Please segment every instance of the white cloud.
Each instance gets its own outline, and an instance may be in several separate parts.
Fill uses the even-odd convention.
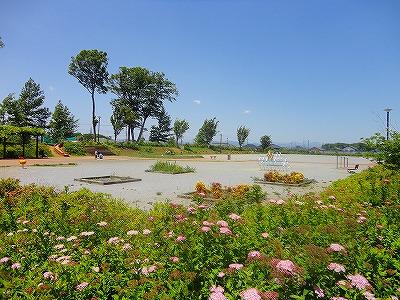
[[[192,102],[198,105],[202,102],[199,100],[195,100]]]
[[[250,114],[252,112],[249,110],[244,110],[243,113],[246,114]]]

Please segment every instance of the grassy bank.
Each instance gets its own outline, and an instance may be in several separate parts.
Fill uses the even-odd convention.
[[[144,299],[227,299],[316,299],[323,294],[325,298],[342,297],[349,299],[372,299],[372,294],[385,300],[400,294],[400,176],[398,172],[375,168],[336,182],[320,195],[294,196],[285,202],[279,199],[260,204],[249,194],[244,195],[248,201],[232,198],[219,201],[212,207],[193,205],[188,208],[170,204],[159,204],[147,212],[132,208],[104,194],[96,194],[84,189],[77,192],[56,192],[50,188],[31,186],[21,186],[14,180],[1,180],[0,185],[0,241],[0,291],[3,297],[14,299]]]

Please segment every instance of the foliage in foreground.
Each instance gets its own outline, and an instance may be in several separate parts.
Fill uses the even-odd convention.
[[[290,200],[274,199],[262,204],[236,205],[240,199],[232,198],[217,202],[215,206],[193,205],[188,208],[173,204],[158,204],[149,213],[132,208],[106,195],[93,193],[85,189],[70,193],[57,193],[51,188],[31,186],[20,186],[16,180],[0,180],[0,241],[0,291],[3,298],[22,299],[209,299],[317,299],[323,296],[327,299],[373,299],[377,297],[384,299],[398,299],[400,283],[400,176],[397,172],[376,168],[334,183],[327,191],[319,195],[293,196]]]
[[[161,161],[157,161],[157,162],[150,166],[149,172],[157,172],[173,174],[188,173],[195,172],[195,168],[191,167],[187,165],[185,166],[181,166],[176,163],[177,162]]]

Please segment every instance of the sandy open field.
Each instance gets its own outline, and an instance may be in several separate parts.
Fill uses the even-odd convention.
[[[51,158],[43,160],[29,160],[25,169],[18,166],[18,160],[0,160],[0,178],[12,177],[19,178],[23,184],[30,183],[53,186],[62,191],[65,186],[70,186],[70,190],[75,190],[84,187],[94,191],[109,193],[116,197],[123,199],[132,205],[147,209],[156,201],[167,201],[188,204],[188,200],[177,198],[179,194],[192,191],[195,184],[199,180],[206,183],[219,182],[225,185],[234,185],[242,183],[252,183],[251,176],[261,177],[265,171],[261,170],[258,164],[258,155],[250,154],[246,155],[233,155],[228,162],[226,155],[217,155],[216,159],[212,159],[208,156],[202,159],[184,160],[177,160],[178,164],[191,166],[196,168],[196,173],[172,175],[144,172],[156,160],[144,159],[136,159],[121,157],[107,157],[103,160],[96,160],[90,157],[78,158]],[[267,193],[268,198],[279,197],[285,197],[290,193],[297,193],[302,194],[313,191],[319,191],[332,181],[349,175],[345,169],[336,169],[336,156],[308,155],[284,155],[288,159],[291,171],[301,171],[308,178],[313,178],[319,182],[306,187],[288,187],[268,185],[261,185]],[[137,182],[109,185],[105,186],[74,181],[75,178],[107,175],[129,176],[142,179],[142,181]],[[360,164],[360,169],[366,169],[373,164],[367,159],[355,157],[349,157],[349,167]],[[77,162],[76,166],[39,167],[31,166],[35,163],[65,163],[68,162]]]

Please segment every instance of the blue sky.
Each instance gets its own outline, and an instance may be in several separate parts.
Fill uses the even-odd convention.
[[[186,135],[187,140],[193,138],[205,118],[216,117],[220,122],[219,129],[225,139],[235,140],[237,127],[244,124],[252,129],[248,140],[258,142],[261,135],[269,134],[275,143],[332,142],[338,141],[353,142],[384,129],[384,107],[392,107],[393,128],[400,129],[400,1],[328,1],[235,1],[173,1],[104,1],[94,0],[76,1],[15,1],[3,1],[0,5],[0,34],[6,46],[0,50],[0,99],[13,92],[18,94],[25,81],[30,77],[40,84],[46,94],[46,105],[52,109],[60,98],[80,121],[80,131],[89,132],[91,110],[90,95],[67,71],[70,58],[83,49],[101,49],[109,54],[109,71],[114,74],[120,66],[143,66],[155,71],[162,71],[177,85],[180,95],[177,102],[166,105],[172,119],[186,118],[192,126]],[[97,113],[102,119],[101,133],[112,136],[112,128],[109,122],[112,94],[97,96]]]

